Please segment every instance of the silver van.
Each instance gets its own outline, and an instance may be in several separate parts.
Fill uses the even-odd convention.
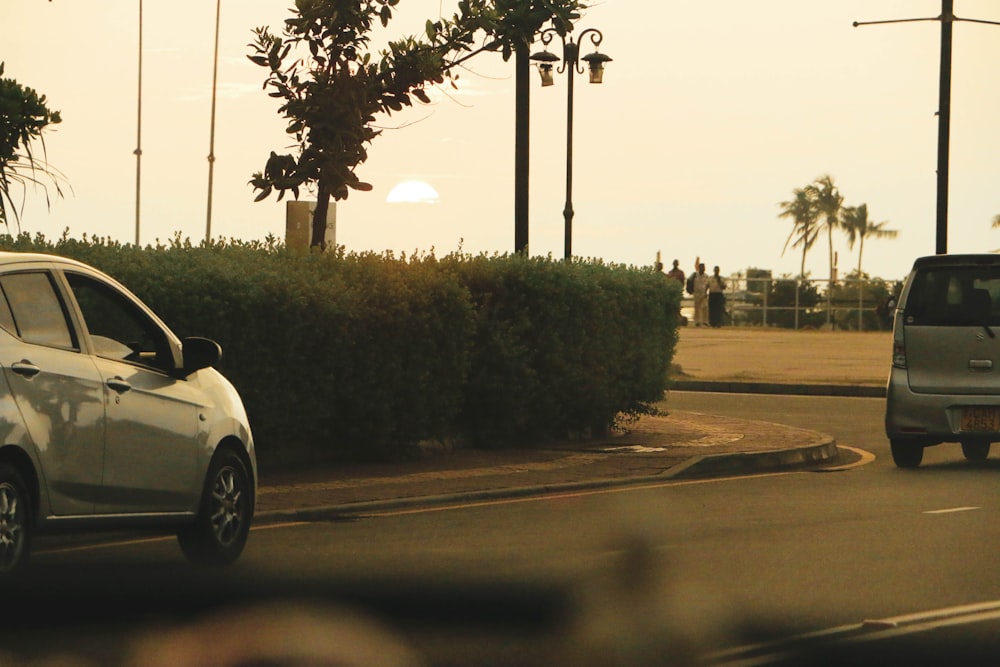
[[[1000,269],[1000,254],[973,254],[968,255],[939,255],[917,258],[906,280],[896,308],[893,329],[892,365],[887,387],[885,428],[894,461],[898,467],[913,468],[920,465],[925,447],[947,442],[960,443],[965,458],[976,461],[986,460],[992,442],[1000,440]]]

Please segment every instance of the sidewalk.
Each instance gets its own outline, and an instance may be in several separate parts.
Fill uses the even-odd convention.
[[[415,460],[397,463],[321,467],[298,472],[261,473],[257,512],[258,522],[304,519],[375,512],[406,507],[451,504],[616,486],[660,482],[678,478],[749,473],[793,467],[835,467],[850,461],[850,455],[838,449],[831,435],[779,424],[780,414],[771,421],[750,421],[671,410],[669,396],[660,406],[666,415],[643,417],[625,433],[582,441],[554,443],[540,449],[432,451]],[[747,391],[878,396],[883,392],[891,339],[888,333],[804,332],[751,329],[682,329],[675,357],[674,390]]]

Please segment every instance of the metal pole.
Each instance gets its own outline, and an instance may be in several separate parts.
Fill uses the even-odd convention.
[[[858,298],[858,330],[859,332],[863,331],[863,283],[860,271],[858,272],[858,289],[859,293]]]
[[[212,93],[210,129],[210,145],[208,159],[209,165],[206,228],[205,244],[210,243],[211,235],[214,167],[215,157],[214,152],[216,117],[217,79],[218,64],[219,32],[221,0],[217,0],[216,14]]]
[[[143,7],[142,0],[139,0],[138,35],[138,81],[137,126],[137,146],[134,152],[136,159],[136,185],[135,208],[135,245],[138,246],[140,242],[140,209],[141,159],[141,130],[142,108],[142,57],[143,43],[142,39]]]
[[[957,18],[953,12],[953,0],[942,0],[942,7],[940,16],[932,18],[918,18],[862,22],[854,21],[853,26],[922,21],[941,21],[941,50],[939,82],[937,190],[936,254],[947,254],[947,249],[949,157],[951,65],[952,59],[952,38],[954,21],[962,21],[1000,26],[1000,22],[978,19]]]
[[[564,61],[568,70],[567,103],[567,140],[566,163],[566,195],[563,214],[565,222],[564,259],[568,261],[572,259],[572,224],[574,212],[572,202],[572,176],[573,154],[573,116],[574,76],[577,65],[578,46],[571,40],[564,47]]]
[[[515,73],[516,77],[515,88],[515,177],[514,210],[515,223],[514,238],[514,253],[527,255],[529,251],[529,164],[530,94],[529,76],[530,72],[529,44],[519,43],[515,50]]]
[[[949,159],[950,119],[950,104],[953,16],[953,0],[942,0],[941,20],[941,51],[938,119],[939,123],[937,175],[937,213],[936,236],[936,254],[947,254]]]

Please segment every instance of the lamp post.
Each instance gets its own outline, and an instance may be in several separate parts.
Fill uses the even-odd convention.
[[[868,25],[928,21],[939,21],[941,25],[941,46],[939,78],[938,139],[937,177],[936,247],[935,254],[946,254],[948,237],[949,148],[950,144],[952,44],[952,29],[955,22],[963,21],[1000,26],[1000,22],[986,20],[961,18],[955,16],[953,10],[954,0],[941,0],[941,15],[934,17],[853,22],[854,27]]]
[[[582,43],[585,36],[588,36],[596,51],[579,58],[579,44],[571,39],[559,34],[554,28],[546,28],[540,35],[544,50],[531,55],[530,59],[538,63],[538,67],[543,87],[554,85],[554,71],[568,74],[567,95],[567,138],[566,161],[566,196],[563,214],[565,223],[564,259],[568,261],[572,258],[572,222],[574,213],[572,202],[572,173],[574,73],[584,74],[584,70],[578,61],[582,60],[589,65],[589,83],[598,84],[602,82],[604,64],[612,59],[596,50],[604,38],[598,29],[588,28],[579,34],[578,40]],[[547,50],[548,45],[558,35],[562,43],[563,51],[562,58]],[[557,70],[556,63],[561,63]]]

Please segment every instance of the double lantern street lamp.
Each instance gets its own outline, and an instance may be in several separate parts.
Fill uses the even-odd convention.
[[[578,61],[583,60],[589,66],[589,81],[593,84],[601,84],[605,63],[611,61],[610,57],[596,50],[604,38],[598,29],[588,28],[581,32],[578,37],[580,44],[587,35],[596,51],[579,58],[579,44],[561,35],[553,28],[546,28],[540,35],[544,50],[530,56],[530,60],[537,62],[543,87],[554,85],[554,72],[566,72],[568,76],[567,109],[566,189],[566,199],[563,213],[565,222],[564,260],[572,259],[572,221],[574,213],[572,203],[572,165],[574,73],[586,73]],[[563,54],[561,58],[547,49],[548,45],[558,35],[563,45]]]

